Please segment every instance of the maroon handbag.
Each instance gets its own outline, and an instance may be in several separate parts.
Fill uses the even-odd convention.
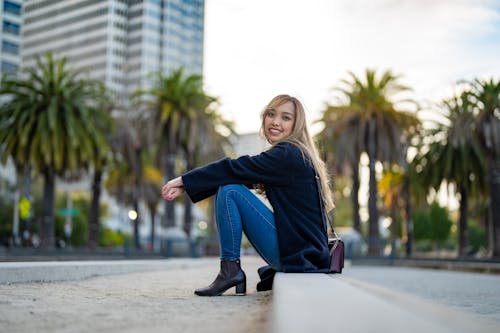
[[[342,240],[337,236],[334,231],[336,238],[330,238],[328,241],[328,245],[330,253],[330,269],[332,273],[341,273],[344,266],[344,244]]]

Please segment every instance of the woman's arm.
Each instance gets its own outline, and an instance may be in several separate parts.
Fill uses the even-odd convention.
[[[231,159],[227,158],[211,163],[199,168],[190,171],[181,176],[171,180],[162,188],[162,197],[168,200],[173,200],[180,195],[186,192],[193,202],[198,202],[215,194],[219,186],[229,184],[240,184],[248,186],[257,183],[267,184],[275,186],[285,186],[294,180],[294,167],[298,161],[303,163],[302,156],[298,149],[287,143],[280,143],[269,150],[255,156],[243,156],[237,159]]]
[[[243,156],[237,159],[232,159],[226,158],[187,172],[182,177],[182,181],[186,192],[194,203],[215,194],[219,186],[230,184],[240,184],[248,186],[258,183],[266,184],[272,186],[285,186],[294,181],[294,170],[298,162],[303,163],[301,155],[297,148],[292,147],[290,143],[280,143],[269,150],[255,156]]]

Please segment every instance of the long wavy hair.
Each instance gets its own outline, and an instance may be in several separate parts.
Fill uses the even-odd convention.
[[[315,170],[320,179],[322,195],[326,210],[328,212],[335,207],[330,186],[330,180],[325,163],[320,157],[316,146],[309,132],[306,120],[305,110],[301,102],[297,98],[284,94],[273,98],[263,110],[261,114],[262,124],[261,122],[260,134],[267,139],[267,141],[273,145],[277,144],[279,142],[271,142],[267,136],[264,126],[265,118],[268,112],[276,108],[285,103],[290,102],[294,105],[295,111],[295,121],[291,132],[289,136],[279,141],[280,142],[284,141],[293,144],[299,148],[303,155],[307,156],[312,163]]]

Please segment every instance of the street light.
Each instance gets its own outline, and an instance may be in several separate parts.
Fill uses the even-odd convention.
[[[206,230],[208,226],[206,222],[204,221],[200,221],[198,224],[199,229],[202,230]]]
[[[129,210],[128,212],[128,216],[130,220],[135,221],[137,219],[138,215],[136,211],[134,210]]]

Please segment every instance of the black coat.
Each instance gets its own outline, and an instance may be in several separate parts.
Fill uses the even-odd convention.
[[[250,187],[254,184],[265,184],[266,196],[273,207],[278,238],[282,271],[287,272],[329,272],[329,253],[327,243],[327,237],[321,211],[318,188],[313,167],[309,159],[304,157],[299,148],[290,143],[281,142],[270,149],[256,156],[243,156],[237,159],[226,158],[188,172],[182,176],[185,190],[193,202],[197,202],[215,194],[221,185],[234,184],[242,184]]]

